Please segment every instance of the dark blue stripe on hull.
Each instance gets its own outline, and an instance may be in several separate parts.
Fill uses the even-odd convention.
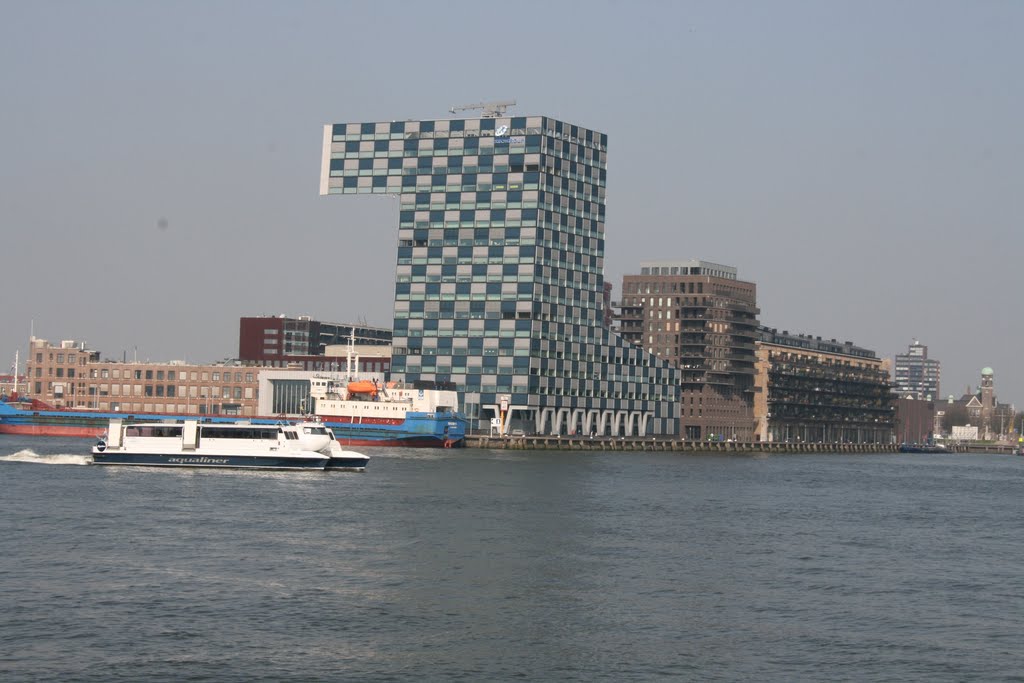
[[[93,464],[108,465],[179,467],[235,468],[255,469],[323,470],[328,459],[273,457],[264,457],[228,455],[138,454],[112,453],[93,454]]]
[[[365,459],[347,458],[331,458],[327,464],[326,469],[365,469],[369,461]]]

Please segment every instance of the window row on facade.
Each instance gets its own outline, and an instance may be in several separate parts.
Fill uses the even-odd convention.
[[[494,192],[529,190],[542,190],[551,195],[558,195],[590,201],[603,201],[605,196],[604,185],[595,184],[591,178],[578,176],[574,174],[558,179],[548,176],[538,179],[533,179],[534,173],[518,173],[524,169],[512,166],[463,173],[456,169],[440,170],[398,173],[393,169],[380,169],[354,168],[333,170],[330,175],[329,187],[364,188],[385,186],[408,201],[409,195],[429,195],[432,206],[440,201],[439,194]],[[508,179],[490,178],[486,176],[512,176]],[[426,199],[418,199],[422,205]],[[455,203],[449,199],[448,204]]]
[[[60,353],[48,352],[48,360],[59,364],[76,365],[86,365],[88,361],[88,355],[77,353]],[[35,363],[44,363],[44,352],[37,352],[35,355]]]
[[[543,238],[539,243],[535,236],[537,232],[555,234],[586,239],[602,240],[593,253],[603,254],[603,241],[594,221],[566,217],[566,221],[556,222],[544,219],[525,221],[520,218],[510,219],[461,221],[456,218],[432,221],[424,220],[406,221],[400,224],[400,231],[415,230],[444,230],[446,234],[456,230],[478,230],[482,229],[501,230],[522,230],[524,236],[520,238],[519,245],[531,245],[538,244],[542,246],[555,247],[560,246],[552,239]],[[406,233],[399,232],[403,239],[410,239]],[[535,235],[527,236],[527,231],[531,231]],[[453,238],[443,240],[450,243]],[[478,245],[475,238],[472,243]]]
[[[432,208],[403,204],[399,217],[399,227],[404,228],[413,227],[414,223],[430,222],[431,227],[445,227],[441,222],[467,221],[488,221],[490,225],[485,225],[480,227],[503,227],[494,223],[504,220],[520,219],[526,221],[541,219],[553,223],[556,216],[561,216],[563,220],[573,217],[582,217],[594,220],[596,216],[603,216],[603,206],[594,202],[557,195],[552,196],[544,195],[539,202],[540,206],[529,210],[519,207],[499,208],[492,206],[486,209],[475,206],[471,208],[455,202]],[[537,209],[542,207],[544,213],[539,213]],[[449,227],[460,227],[457,223]],[[507,193],[517,197],[517,193]]]
[[[566,248],[543,247],[539,249],[534,245],[482,246],[418,246],[423,242],[411,241],[414,246],[409,245],[410,240],[400,240],[398,260],[398,265],[460,265],[467,266],[488,264],[499,265],[527,264],[533,262],[542,267],[562,269],[572,273],[589,273],[595,275],[602,273],[600,258],[594,250],[586,254],[582,249],[569,252]]]
[[[536,208],[510,207],[503,209],[492,208],[484,210],[463,208],[461,204],[446,204],[444,209],[412,209],[404,205],[399,217],[399,227],[410,228],[416,223],[429,222],[431,228],[473,227],[471,225],[461,226],[454,221],[487,221],[488,223],[479,227],[506,227],[502,221],[518,219],[527,222],[542,219],[555,228],[562,224],[554,222],[557,215],[564,222],[572,217],[596,220],[603,217],[604,209],[602,204],[560,196],[550,196],[544,195]]]
[[[580,154],[571,150],[543,149],[537,146],[514,145],[501,147],[484,147],[461,150],[435,149],[360,151],[355,152],[333,151],[329,163],[331,173],[344,169],[403,169],[403,174],[408,172],[429,173],[469,173],[499,171],[541,171],[540,156],[544,157],[544,168],[549,176],[575,175],[602,187],[606,182],[606,165],[603,155]]]
[[[460,186],[468,185],[482,189],[504,189],[508,186],[523,184],[542,184],[553,191],[574,189],[581,192],[604,193],[606,184],[606,174],[604,170],[567,160],[541,159],[536,155],[509,155],[483,158],[467,157],[348,159],[333,159],[328,163],[329,179],[359,174],[354,171],[368,171],[367,175],[411,176],[421,178],[420,184]],[[586,185],[589,189],[580,188],[579,184]]]
[[[368,138],[361,136],[357,139],[332,139],[330,153],[332,158],[342,155],[369,155],[385,153],[398,153],[413,157],[424,153],[481,154],[526,148],[541,150],[558,157],[571,157],[604,161],[606,152],[591,145],[582,144],[550,135],[543,135],[538,131],[524,131],[504,136],[464,136],[454,137],[411,135]]]
[[[102,384],[97,386],[90,386],[88,394],[93,395],[97,392],[101,396],[116,396],[120,395],[129,396],[161,397],[220,398],[250,399],[255,398],[255,387],[228,386],[214,387],[203,387],[176,385],[120,385],[114,384],[108,385]]]
[[[334,141],[402,139],[445,137],[453,138],[481,136],[501,138],[501,134],[511,137],[543,134],[555,139],[603,150],[607,150],[607,135],[578,126],[565,123],[548,117],[532,116],[528,117],[490,117],[480,118],[395,121],[368,123],[340,123],[331,125],[331,136]]]
[[[427,248],[400,247],[397,266],[464,266],[483,265],[481,261],[492,266],[517,266],[534,264],[557,271],[557,276],[545,277],[537,279],[551,285],[568,287],[582,282],[575,275],[589,276],[588,281],[604,272],[601,259],[596,256],[568,255],[568,258],[581,259],[578,261],[554,260],[546,258],[534,258],[529,255],[534,252],[532,248],[524,254],[520,249],[520,255],[498,256],[426,256]],[[552,250],[557,255],[563,254],[562,250]],[[581,262],[585,258],[587,263]]]
[[[66,393],[70,395],[141,397],[221,398],[251,399],[255,397],[255,387],[225,386],[218,387],[177,385],[107,384],[90,384],[83,382],[61,384],[54,382],[46,382],[46,393]],[[42,394],[44,383],[36,382],[36,394]]]
[[[189,379],[188,375],[191,374],[191,381],[210,381],[212,375],[212,381],[217,382],[221,381],[221,372],[208,373],[184,372],[156,370],[124,370],[124,378],[138,380],[174,381],[178,379],[185,380]],[[86,375],[81,373],[78,377],[96,379],[122,379],[122,373],[121,369],[101,369],[91,368]],[[76,378],[76,369],[72,367],[47,367],[47,377],[65,378]],[[252,372],[247,372],[243,381],[243,373],[234,373],[234,381],[252,383],[254,376]],[[43,377],[43,368],[34,366],[33,371],[35,377]],[[224,372],[224,381],[231,381],[232,373]]]

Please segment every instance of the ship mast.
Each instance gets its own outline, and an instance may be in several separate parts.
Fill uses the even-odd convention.
[[[355,341],[355,337],[354,326],[350,333],[347,356],[347,375],[349,381],[353,380],[353,361]]]

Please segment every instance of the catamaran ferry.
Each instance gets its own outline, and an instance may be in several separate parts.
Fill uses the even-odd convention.
[[[133,465],[171,467],[205,467],[289,470],[293,469],[312,470],[337,469],[364,470],[370,458],[357,452],[342,449],[331,430],[319,422],[301,422],[296,424],[266,425],[247,423],[201,423],[195,420],[173,423],[158,422],[128,423],[115,419],[110,421],[108,431],[92,449],[93,463],[101,465]]]

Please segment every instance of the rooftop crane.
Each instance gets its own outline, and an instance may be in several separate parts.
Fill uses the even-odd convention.
[[[483,110],[482,118],[496,118],[504,115],[507,107],[516,105],[516,100],[505,100],[501,101],[494,101],[451,107],[449,111],[454,114],[462,111],[479,109]]]

